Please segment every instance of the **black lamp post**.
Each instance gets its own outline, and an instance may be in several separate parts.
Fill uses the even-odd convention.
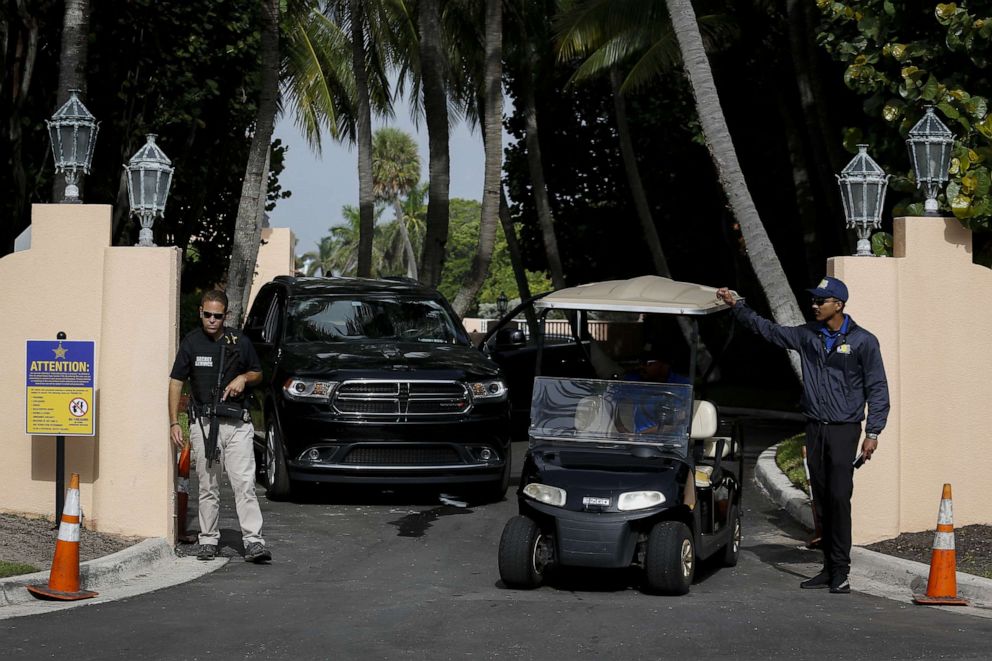
[[[64,175],[66,184],[62,203],[80,203],[78,184],[80,175],[89,173],[99,127],[98,123],[78,97],[79,89],[71,89],[69,98],[63,106],[56,111],[51,120],[46,120],[51,142],[56,172]]]
[[[147,142],[135,154],[124,167],[127,173],[127,181],[131,213],[138,216],[141,227],[138,246],[154,246],[152,227],[156,218],[163,216],[174,170],[169,159],[155,142],[156,134],[146,134]]]
[[[933,106],[928,106],[924,115],[909,133],[909,137],[906,142],[916,176],[918,188],[924,188],[926,196],[925,207],[925,215],[938,215],[939,207],[936,198],[942,185],[948,181],[951,152],[954,141],[953,133],[936,117]]]
[[[858,144],[859,151],[837,177],[842,197],[847,228],[856,230],[858,239],[856,256],[872,256],[869,238],[872,231],[880,226],[882,210],[889,177],[867,153],[868,145]]]
[[[508,304],[509,302],[505,292],[501,292],[497,298],[496,305],[497,313],[499,318],[503,318],[506,314],[508,310]]]

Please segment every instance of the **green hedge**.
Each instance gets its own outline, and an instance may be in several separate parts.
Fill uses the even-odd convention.
[[[784,440],[779,444],[776,455],[776,463],[794,485],[805,493],[808,493],[808,486],[802,456],[802,448],[805,443],[805,434],[800,434]]]

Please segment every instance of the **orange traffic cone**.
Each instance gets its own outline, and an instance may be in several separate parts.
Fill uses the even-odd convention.
[[[57,539],[55,552],[48,585],[31,585],[26,587],[36,598],[68,601],[96,597],[96,592],[80,590],[79,565],[80,514],[79,475],[73,472],[67,492]]]
[[[944,484],[938,518],[938,522],[932,549],[931,563],[926,594],[913,596],[913,603],[924,605],[970,605],[967,601],[956,596],[956,555],[954,538],[951,484]]]
[[[187,532],[188,498],[188,489],[191,459],[190,454],[190,444],[188,441],[181,451],[178,459],[177,470],[176,499],[176,532],[177,542],[184,543],[191,543],[196,540],[196,536]]]

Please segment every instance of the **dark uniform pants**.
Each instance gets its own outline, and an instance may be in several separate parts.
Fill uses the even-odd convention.
[[[816,421],[808,421],[806,431],[807,457],[816,512],[822,527],[822,545],[824,556],[824,568],[832,575],[848,575],[850,567],[851,531],[851,500],[853,492],[853,467],[861,431],[861,423],[826,424]]]

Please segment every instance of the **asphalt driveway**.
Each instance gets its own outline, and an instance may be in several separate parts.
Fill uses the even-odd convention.
[[[740,564],[731,570],[704,566],[688,597],[663,597],[641,594],[637,571],[569,571],[539,590],[507,591],[498,580],[496,554],[502,526],[516,512],[513,497],[495,505],[461,508],[441,503],[435,493],[361,494],[344,499],[341,494],[323,489],[301,503],[271,503],[263,498],[264,534],[274,554],[273,564],[261,567],[236,560],[200,580],[138,597],[46,615],[0,621],[0,644],[5,659],[333,658],[337,659],[576,658],[905,659],[930,658],[987,659],[992,621],[912,606],[860,593],[844,595],[798,590],[798,581],[818,570],[818,556],[798,549],[804,533],[757,492],[750,477],[745,483],[745,540]],[[760,450],[794,432],[788,424],[748,426],[748,458],[751,466]],[[223,542],[240,549],[230,496],[225,499]],[[514,446],[518,465],[524,447]]]

